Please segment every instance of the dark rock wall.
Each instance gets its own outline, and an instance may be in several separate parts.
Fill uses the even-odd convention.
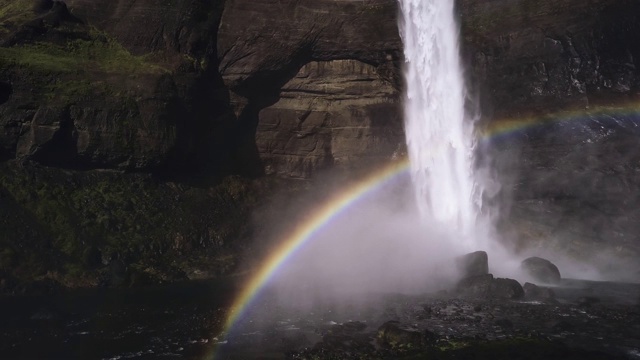
[[[634,1],[496,1],[462,1],[460,7],[464,53],[473,83],[478,91],[485,121],[514,127],[517,131],[504,132],[493,138],[493,163],[503,183],[503,210],[501,223],[522,248],[533,247],[540,251],[552,252],[559,249],[582,259],[588,253],[605,266],[615,268],[607,256],[613,254],[637,265],[636,257],[640,253],[639,228],[635,220],[640,202],[640,179],[637,175],[638,153],[636,149],[640,136],[636,112],[639,86],[638,67],[640,5]],[[518,121],[528,125],[518,130]]]
[[[264,0],[260,1],[231,0],[226,2],[219,32],[218,52],[222,77],[232,93],[231,101],[240,122],[248,124],[245,160],[257,166],[259,171],[294,177],[308,178],[318,169],[336,165],[347,168],[391,157],[404,142],[400,112],[400,66],[402,48],[397,29],[396,3],[390,0],[358,1],[343,1],[327,0],[310,2],[297,0],[275,1]]]
[[[155,170],[163,168],[196,169],[251,174],[273,173],[294,177],[309,177],[318,169],[338,166],[348,168],[386,159],[404,151],[401,115],[401,86],[402,47],[397,28],[397,5],[395,0],[355,1],[225,1],[183,0],[164,3],[72,0],[66,2],[71,16],[50,21],[51,9],[33,13],[27,25],[6,26],[4,64],[0,97],[3,129],[1,157],[34,160],[46,164],[76,168],[121,168]],[[632,1],[478,1],[459,2],[463,48],[472,87],[487,121],[550,113],[559,109],[582,108],[606,101],[626,99],[637,92],[636,65],[639,49],[636,41],[638,5]],[[103,52],[127,51],[125,56],[101,65],[90,61],[44,68],[30,58],[34,53],[16,54],[22,47],[44,41],[64,48],[66,41],[84,41],[83,46],[107,43],[88,57],[104,56]],[[132,70],[117,62],[141,62]]]
[[[636,94],[638,89],[637,66],[639,46],[637,42],[639,7],[638,3],[633,1],[597,0],[589,1],[460,1],[464,55],[472,70],[470,75],[479,89],[485,115],[494,118],[513,117],[550,112],[571,107],[583,108],[601,102],[604,97],[620,97]]]

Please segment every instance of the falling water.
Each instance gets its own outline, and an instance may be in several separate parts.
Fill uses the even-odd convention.
[[[469,242],[469,235],[476,231],[477,216],[481,198],[478,183],[474,178],[474,120],[465,113],[466,88],[459,57],[458,28],[454,15],[454,1],[444,0],[399,0],[402,13],[400,32],[404,44],[406,64],[405,73],[407,92],[405,102],[405,128],[414,186],[421,215],[426,220],[434,220],[460,232],[464,241]]]

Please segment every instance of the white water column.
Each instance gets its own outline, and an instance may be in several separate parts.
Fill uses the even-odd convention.
[[[399,25],[405,53],[405,76],[407,92],[405,102],[405,128],[413,180],[419,209],[424,220],[437,222],[461,232],[467,245],[476,228],[482,193],[474,176],[474,120],[465,113],[466,88],[459,52],[459,28],[454,15],[454,0],[399,0],[401,11]]]

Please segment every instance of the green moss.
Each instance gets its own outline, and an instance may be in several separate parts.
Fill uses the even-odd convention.
[[[11,0],[7,1],[0,5],[0,33],[5,33],[9,31],[5,28],[14,23],[21,23],[33,16],[33,2],[30,0]]]
[[[166,70],[147,61],[148,57],[132,55],[115,40],[107,37],[98,37],[91,40],[74,40],[61,45],[45,42],[20,45],[7,48],[0,48],[0,64],[9,65],[14,65],[40,72],[55,73],[100,72],[118,74],[154,74],[166,72]]]
[[[78,99],[93,96],[99,96],[103,97],[108,96],[113,96],[113,91],[110,85],[107,84],[103,81],[91,81],[87,79],[77,79],[72,78],[68,79],[59,79],[43,87],[44,97],[47,101],[58,100],[62,100],[69,101],[73,99]]]
[[[231,246],[246,226],[250,211],[254,208],[255,196],[248,180],[231,178],[209,188],[190,188],[186,186],[157,182],[147,175],[100,172],[77,173],[45,168],[25,169],[8,164],[0,164],[0,187],[27,213],[45,233],[50,244],[30,245],[28,251],[13,254],[10,249],[18,249],[20,245],[10,231],[0,240],[0,267],[6,267],[13,263],[27,264],[25,258],[34,255],[25,268],[33,268],[32,278],[36,272],[56,270],[70,283],[74,279],[84,279],[90,274],[97,275],[103,265],[98,257],[123,259],[127,264],[144,269],[149,266],[157,268],[175,267],[187,269],[195,263],[211,273],[227,273],[233,270],[236,257],[224,248]],[[55,262],[56,269],[51,268]]]
[[[182,54],[183,58],[185,62],[191,65],[194,69],[201,70],[205,70],[208,66],[208,62],[206,58],[204,57],[199,57],[197,58],[189,54]]]

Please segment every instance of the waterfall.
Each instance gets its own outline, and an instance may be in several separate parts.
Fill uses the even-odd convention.
[[[482,193],[474,174],[474,120],[465,112],[466,86],[459,56],[459,30],[454,14],[454,0],[399,0],[401,10],[400,33],[404,44],[406,93],[405,104],[405,128],[412,175],[418,205],[422,218],[426,221],[435,221],[461,234],[461,240],[466,242],[467,247],[471,246],[470,236],[475,235]]]

